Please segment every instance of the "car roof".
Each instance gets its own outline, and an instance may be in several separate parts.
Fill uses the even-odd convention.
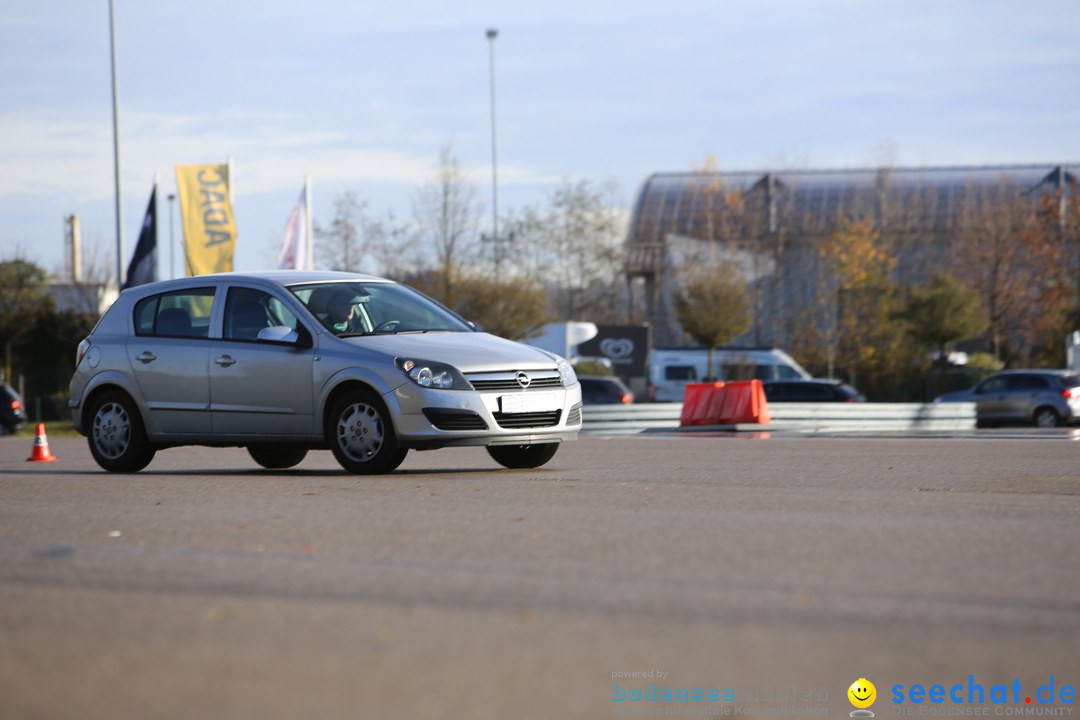
[[[799,384],[806,385],[810,384],[839,386],[843,384],[843,380],[824,378],[790,378],[792,379],[772,380],[764,380],[763,384],[773,385],[776,384]]]
[[[250,281],[269,283],[280,286],[310,283],[352,281],[378,282],[393,283],[392,280],[368,274],[330,271],[266,270],[268,271],[218,273],[170,279],[139,285],[124,291],[124,293],[153,294],[191,286],[193,282]]]
[[[1076,374],[1078,371],[1075,370],[1061,369],[1031,368],[1033,369],[1015,369],[1003,370],[995,373],[995,376],[1023,374],[1047,374],[1061,376]]]

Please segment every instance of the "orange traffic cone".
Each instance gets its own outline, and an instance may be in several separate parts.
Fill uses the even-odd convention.
[[[36,430],[32,453],[27,459],[27,461],[38,462],[49,462],[56,461],[57,457],[51,454],[48,444],[44,423],[38,423]]]

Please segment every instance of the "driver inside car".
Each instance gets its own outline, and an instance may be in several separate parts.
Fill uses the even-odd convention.
[[[327,305],[328,315],[328,321],[334,331],[340,333],[352,331],[352,326],[355,316],[354,293],[343,290],[335,294]]]

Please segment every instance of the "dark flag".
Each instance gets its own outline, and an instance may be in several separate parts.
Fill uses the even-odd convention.
[[[156,195],[157,187],[155,183],[135,250],[127,270],[126,279],[122,290],[157,280],[157,242],[156,219]]]

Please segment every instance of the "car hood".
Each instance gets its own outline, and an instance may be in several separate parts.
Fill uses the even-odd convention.
[[[447,363],[466,373],[517,370],[553,370],[556,364],[549,354],[537,348],[486,333],[472,332],[429,332],[363,336],[343,339],[346,343],[369,350],[383,353],[397,357]]]

